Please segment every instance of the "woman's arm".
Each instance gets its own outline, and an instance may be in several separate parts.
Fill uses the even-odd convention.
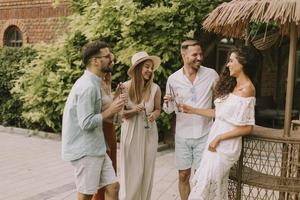
[[[231,131],[218,135],[209,145],[208,150],[211,151],[215,152],[216,150],[216,148],[219,144],[221,142],[225,140],[226,140],[238,137],[243,136],[249,135],[252,131],[253,129],[253,125],[246,125],[244,126],[240,126],[236,128]]]
[[[215,117],[215,109],[205,109],[197,108],[190,106],[186,104],[181,104],[180,106],[179,104],[179,109],[183,110],[181,111],[183,112],[192,114],[201,115],[207,117]]]
[[[148,117],[148,121],[151,122],[155,121],[159,116],[161,111],[161,91],[159,87],[158,88],[155,95],[154,100],[154,108],[153,112],[150,113]]]

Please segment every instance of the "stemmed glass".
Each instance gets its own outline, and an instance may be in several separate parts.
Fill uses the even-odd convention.
[[[176,107],[178,112],[182,112],[181,107],[181,106],[183,103],[183,96],[178,93],[177,92],[175,97],[176,101],[175,100]]]
[[[175,92],[174,88],[170,85],[169,86],[169,87],[171,95],[171,102],[174,104],[175,103],[174,107],[176,115],[179,111],[180,113],[181,111],[180,107],[183,102],[183,96],[178,93],[180,92]]]
[[[120,110],[122,111],[120,111],[114,115],[113,122],[115,124],[121,124],[123,121],[122,117],[124,109],[124,107]],[[116,98],[120,98],[120,95],[123,94],[124,94],[124,88],[123,83],[119,83],[119,85],[118,85],[120,93],[118,97]]]
[[[149,115],[146,110],[145,103],[146,102],[143,102],[144,110],[143,108],[144,118],[144,127],[145,129],[149,129],[150,128],[148,118]]]

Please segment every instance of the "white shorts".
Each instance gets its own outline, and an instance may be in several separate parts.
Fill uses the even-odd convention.
[[[199,138],[183,138],[179,136],[175,135],[175,154],[176,168],[179,170],[183,170],[191,168],[198,169],[199,166],[201,161],[203,152],[208,138],[208,134]]]
[[[91,195],[96,193],[98,189],[105,186],[113,183],[118,182],[111,160],[107,154],[103,156],[85,156],[77,160],[71,161],[71,163],[75,168],[75,178],[76,188],[77,192],[84,194]]]

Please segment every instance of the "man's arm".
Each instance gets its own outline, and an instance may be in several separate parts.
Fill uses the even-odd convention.
[[[109,119],[115,114],[119,112],[123,109],[124,105],[127,100],[127,96],[122,94],[120,94],[119,97],[117,97],[107,109],[101,113],[102,115],[103,120],[105,120]]]
[[[95,88],[90,87],[85,89],[84,90],[84,91],[78,95],[77,106],[76,108],[79,126],[80,126],[82,130],[91,130],[101,125],[102,123],[102,115],[99,113],[95,113],[95,104],[97,96],[96,97],[96,92]]]

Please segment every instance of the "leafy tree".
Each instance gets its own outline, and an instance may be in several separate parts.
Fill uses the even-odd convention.
[[[64,45],[49,45],[41,44],[34,47],[37,53],[37,57],[20,71],[24,74],[16,81],[12,92],[20,97],[23,102],[23,111],[22,116],[34,124],[39,122],[40,126],[39,129],[57,132],[61,130],[61,122],[64,104],[73,84],[82,73],[83,69],[79,61],[80,57],[79,53],[82,45],[86,42],[85,37],[79,33],[75,33],[73,38],[65,41]]]
[[[81,46],[90,40],[101,39],[111,44],[116,55],[117,61],[113,78],[114,83],[122,82],[128,79],[126,72],[130,65],[130,58],[136,51],[145,50],[150,54],[160,56],[162,60],[162,66],[156,71],[155,80],[161,87],[163,92],[168,76],[182,66],[181,57],[179,51],[179,47],[181,42],[186,39],[199,39],[202,33],[201,28],[201,23],[204,17],[217,5],[223,1],[219,0],[141,0],[73,0],[72,5],[74,9],[74,14],[69,17],[70,23],[68,32],[58,43],[51,45],[44,45],[36,47],[38,54],[37,58],[24,68],[24,75],[18,80],[14,90],[25,102],[23,115],[29,120],[42,123],[56,131],[60,131],[61,117],[63,108],[66,98],[71,87],[74,82],[82,73],[82,69],[79,55]],[[159,129],[161,133],[168,132],[170,125],[170,116],[163,113],[159,120]]]
[[[21,116],[22,110],[22,101],[16,96],[12,95],[10,91],[13,86],[13,81],[22,75],[22,74],[19,70],[31,61],[35,56],[35,51],[30,48],[16,48],[6,47],[4,48],[0,48],[0,61],[1,59],[0,66],[0,124],[8,126],[26,126],[26,120]]]

